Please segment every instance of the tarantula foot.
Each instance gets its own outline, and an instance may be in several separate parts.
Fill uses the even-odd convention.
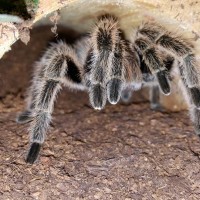
[[[197,127],[194,125],[195,134],[200,138],[200,126]]]
[[[108,100],[111,104],[115,104],[120,100],[122,89],[122,81],[118,79],[114,78],[108,82],[107,89]]]
[[[159,104],[151,103],[150,106],[151,109],[155,111],[163,112],[164,110],[164,108]]]
[[[161,71],[157,73],[157,77],[160,87],[161,91],[166,95],[169,95],[170,93],[170,86],[166,73],[166,71]]]
[[[41,144],[37,143],[32,143],[26,159],[26,162],[32,164],[35,162],[38,156],[41,146]]]
[[[121,95],[121,99],[123,103],[129,103],[131,101],[132,93],[133,93],[131,89],[126,89],[122,91]]]
[[[93,85],[90,89],[89,95],[90,97],[90,101],[92,105],[93,108],[99,110],[100,110],[105,106],[106,102],[106,95],[105,88],[104,88],[99,84],[95,84],[97,85]]]
[[[16,122],[21,124],[24,123],[30,122],[32,117],[31,116],[32,112],[31,114],[31,111],[27,110],[25,111],[20,114],[19,115],[16,120]]]
[[[190,88],[191,95],[194,103],[196,107],[198,107],[199,109],[200,105],[200,89],[193,87],[195,88]]]

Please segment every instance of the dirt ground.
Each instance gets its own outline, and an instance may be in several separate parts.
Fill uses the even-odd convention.
[[[25,88],[29,85],[30,73],[33,61],[37,59],[47,42],[43,39],[48,39],[51,35],[49,29],[47,33],[38,29],[32,32],[32,39],[27,47],[19,42],[15,44],[13,50],[4,56],[0,63],[0,83],[1,89],[0,94],[1,98],[0,105],[0,200],[27,200],[31,199],[48,200],[76,200],[80,199],[91,200],[97,199],[106,200],[180,200],[195,200],[200,199],[200,143],[198,138],[195,134],[187,112],[172,113],[164,112],[158,112],[150,110],[148,102],[134,103],[127,105],[121,103],[115,106],[107,104],[106,108],[102,111],[96,111],[90,108],[87,94],[74,92],[64,89],[59,96],[53,116],[53,123],[39,157],[38,161],[33,165],[26,164],[24,160],[29,146],[27,130],[29,124],[21,125],[15,123],[16,114],[24,109],[24,98]]]

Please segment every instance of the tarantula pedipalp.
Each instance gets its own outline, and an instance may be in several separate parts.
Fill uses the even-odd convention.
[[[131,41],[125,40],[119,26],[118,20],[114,17],[106,15],[99,18],[95,26],[89,35],[77,41],[74,45],[70,46],[63,42],[53,43],[36,65],[36,68],[29,94],[27,110],[18,116],[18,122],[22,123],[26,122],[30,122],[29,130],[31,145],[26,161],[32,164],[37,159],[41,145],[44,142],[45,136],[51,120],[51,116],[56,95],[61,88],[61,85],[77,89],[84,89],[88,91],[92,107],[96,109],[101,109],[105,106],[107,99],[111,104],[116,104],[120,99],[123,90],[132,85],[136,89],[140,89],[143,84],[150,84],[155,81],[165,95],[170,94],[170,72],[172,67],[178,67],[185,91],[190,100],[192,119],[198,134],[200,127],[200,119],[199,121],[200,112],[199,67],[194,53],[193,46],[190,41],[185,41],[182,37],[178,37],[161,26],[154,23],[145,23],[137,29]]]

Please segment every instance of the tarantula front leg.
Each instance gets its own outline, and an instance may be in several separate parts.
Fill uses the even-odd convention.
[[[51,120],[51,116],[53,109],[55,99],[58,92],[61,88],[61,84],[73,85],[73,84],[77,87],[81,86],[81,73],[78,67],[79,64],[76,58],[75,53],[72,48],[68,46],[62,42],[57,43],[59,44],[53,44],[51,48],[47,51],[38,64],[32,86],[31,87],[31,92],[32,92],[28,109],[31,113],[31,121],[29,129],[31,146],[26,159],[27,162],[32,163],[37,159],[40,149],[41,145],[44,141],[45,137],[47,131]]]
[[[115,104],[119,101],[122,89],[123,80],[123,68],[122,64],[123,60],[123,55],[124,47],[120,37],[119,29],[117,20],[113,17],[109,16],[102,16],[98,21],[91,35],[92,46],[88,57],[86,61],[86,69],[87,67],[86,73],[89,78],[90,85],[89,88],[89,93],[90,101],[92,105],[95,109],[101,109],[105,106],[107,97],[110,103]]]
[[[90,73],[89,77],[90,83],[89,91],[90,101],[92,105],[95,109],[101,109],[105,106],[107,98],[108,93],[108,98],[111,103],[117,102],[119,97],[118,93],[121,89],[121,80],[113,77],[108,76],[111,70],[112,72],[112,65],[115,64],[113,61],[115,57],[114,53],[115,49],[120,51],[119,45],[120,41],[119,36],[118,23],[116,19],[110,16],[102,16],[98,21],[92,33],[91,32],[92,46],[91,51],[89,59],[92,59],[90,67],[87,66],[87,68],[90,68]],[[122,58],[119,52],[118,56],[119,58],[114,60],[120,65],[116,71],[116,75],[119,76],[122,74],[121,69],[121,64],[120,62]],[[114,89],[113,93],[109,92]],[[85,62],[88,63],[88,61]]]
[[[124,61],[125,47],[122,41],[120,43],[116,44],[116,49],[115,47],[114,54],[112,60],[112,64],[109,75],[110,75],[110,79],[107,84],[107,93],[108,99],[111,104],[116,104],[119,100],[121,96],[121,93],[123,88],[123,84],[125,81]]]

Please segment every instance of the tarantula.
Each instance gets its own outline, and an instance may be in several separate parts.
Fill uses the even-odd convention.
[[[105,106],[107,100],[112,104],[116,104],[126,89],[130,87],[135,90],[140,89],[144,84],[151,85],[158,85],[162,93],[166,95],[170,94],[170,84],[172,68],[176,67],[178,69],[182,82],[184,93],[189,101],[191,115],[197,134],[200,134],[200,91],[199,64],[195,55],[195,50],[192,42],[167,30],[159,24],[147,22],[142,24],[132,35],[132,38],[128,42],[120,29],[118,19],[112,16],[106,15],[99,17],[95,25],[89,34],[76,42],[71,46],[62,41],[53,43],[36,65],[32,84],[29,90],[27,109],[19,115],[17,121],[20,123],[30,122],[29,132],[31,145],[26,160],[29,163],[34,163],[38,156],[41,146],[45,139],[46,133],[50,124],[54,103],[56,96],[62,85],[79,90],[86,90],[89,95],[90,102],[93,108],[100,110]]]

